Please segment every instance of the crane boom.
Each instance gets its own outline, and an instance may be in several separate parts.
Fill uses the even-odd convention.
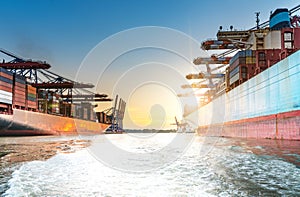
[[[24,62],[27,60],[22,59],[24,58],[19,57],[16,55],[6,50],[2,49],[0,49],[0,53],[1,52],[4,54],[14,58],[17,60],[19,61],[17,62]]]

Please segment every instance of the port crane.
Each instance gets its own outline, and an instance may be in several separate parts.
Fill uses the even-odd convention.
[[[175,123],[171,123],[171,125],[176,125],[177,127],[177,132],[183,132],[183,133],[187,131],[187,127],[189,126],[187,122],[180,122],[178,121],[176,115],[175,117]]]
[[[210,39],[205,41],[201,43],[201,49],[206,50],[227,50],[220,54],[216,54],[209,57],[199,57],[194,59],[193,62],[196,65],[205,65],[207,71],[204,73],[189,74],[185,77],[188,79],[206,79],[210,82],[207,84],[203,84],[202,85],[203,81],[189,85],[183,85],[182,88],[200,88],[198,89],[206,88],[210,88],[212,93],[218,91],[213,91],[217,86],[212,79],[221,79],[224,77],[224,73],[212,73],[213,69],[209,66],[212,64],[223,64],[217,67],[219,69],[228,65],[231,57],[227,56],[239,50],[243,50],[248,49],[254,44],[248,41],[252,31],[267,27],[269,25],[269,21],[266,21],[260,24],[259,23],[259,14],[257,11],[256,16],[256,26],[245,31],[241,31],[233,30],[233,26],[230,26],[230,31],[223,31],[221,25],[217,34],[217,39]],[[291,18],[291,26],[300,26],[300,17],[296,15]],[[299,5],[289,10],[290,15],[300,10],[300,5]],[[218,83],[221,84],[221,82]]]
[[[4,54],[13,58],[15,58],[14,59],[6,63],[4,59],[0,64],[0,67],[2,67],[6,69],[16,70],[17,69],[21,71],[23,73],[25,70],[30,69],[49,69],[51,66],[47,63],[44,61],[33,61],[30,59],[28,59],[26,60],[14,54],[3,49],[0,49],[0,52]]]
[[[100,117],[104,117],[100,114],[106,114],[106,120],[102,122],[107,122],[111,123],[111,125],[106,131],[106,133],[119,133],[123,131],[123,120],[125,112],[126,104],[126,103],[122,98],[118,99],[118,95],[116,95],[115,99],[114,106],[101,112],[96,112],[98,113]]]
[[[80,102],[84,101],[89,102],[91,101],[98,102],[112,101],[112,99],[107,97],[107,95],[94,93],[86,89],[95,87],[93,84],[85,83],[80,83],[57,74],[49,70],[52,67],[45,61],[34,61],[31,59],[25,59],[14,54],[4,49],[0,49],[0,52],[14,59],[5,63],[4,59],[1,63],[0,61],[0,66],[14,73],[29,79],[31,85],[38,89],[51,90],[55,92],[59,93],[65,102]]]
[[[4,68],[17,76],[13,78],[14,84],[18,78],[23,78],[22,80],[24,84],[28,83],[28,86],[24,85],[24,89],[21,93],[26,96],[26,93],[35,95],[34,100],[36,106],[33,110],[51,114],[69,117],[80,118],[87,120],[96,120],[103,123],[111,124],[111,128],[107,129],[114,133],[123,132],[123,120],[126,106],[126,102],[117,96],[115,100],[115,105],[111,108],[102,112],[96,112],[96,117],[93,108],[97,106],[97,102],[109,102],[114,100],[109,98],[107,94],[91,92],[89,89],[94,87],[94,85],[89,83],[81,83],[67,78],[57,74],[48,69],[52,66],[44,61],[34,61],[30,59],[25,59],[3,49],[0,49],[0,52],[14,59],[10,61],[0,61],[0,68]],[[36,92],[32,93],[29,93],[30,88]],[[23,98],[28,102],[29,98]]]

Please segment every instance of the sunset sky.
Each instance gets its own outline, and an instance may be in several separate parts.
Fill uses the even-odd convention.
[[[170,124],[174,122],[174,116],[181,117],[185,105],[196,105],[196,100],[178,99],[176,94],[185,92],[179,86],[188,83],[185,79],[186,74],[205,69],[192,66],[193,57],[209,55],[204,51],[200,51],[199,47],[202,41],[210,38],[214,38],[220,25],[225,31],[231,25],[240,30],[255,26],[255,12],[260,12],[261,23],[268,20],[270,12],[280,7],[292,8],[297,5],[299,1],[265,0],[253,0],[249,1],[227,0],[206,1],[192,0],[181,1],[177,0],[166,0],[162,1],[150,0],[91,0],[87,1],[79,0],[12,0],[1,2],[0,22],[1,26],[0,37],[1,43],[0,47],[23,57],[40,60],[45,60],[52,65],[51,70],[69,78],[96,84],[95,91],[109,94],[113,98],[118,93],[127,103],[126,115],[124,121],[124,126],[128,128],[176,128]],[[110,107],[112,103],[101,105],[101,108]]]

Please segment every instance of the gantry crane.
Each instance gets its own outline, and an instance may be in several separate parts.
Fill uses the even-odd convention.
[[[193,62],[196,65],[206,65],[206,72],[194,73],[186,75],[186,78],[190,80],[202,80],[199,82],[180,86],[184,89],[188,88],[192,88],[197,89],[196,91],[203,89],[209,89],[202,93],[196,95],[194,91],[189,93],[182,94],[178,94],[178,97],[185,97],[196,96],[205,101],[209,101],[211,97],[212,98],[219,95],[226,90],[221,90],[225,83],[220,80],[217,85],[217,83],[213,83],[213,79],[222,79],[225,75],[224,72],[215,73],[215,71],[219,69],[224,68],[228,65],[231,58],[229,55],[238,51],[239,50],[243,50],[250,49],[254,43],[248,42],[252,31],[260,31],[260,29],[265,28],[269,25],[269,21],[264,22],[260,24],[259,21],[259,13],[255,13],[257,18],[256,22],[256,26],[245,31],[241,31],[233,30],[233,26],[230,26],[230,31],[222,31],[222,25],[217,33],[217,39],[212,39],[202,42],[200,48],[203,50],[222,50],[222,53],[213,55],[210,57],[199,57],[194,59]],[[300,16],[294,15],[296,16],[291,17],[291,25],[294,27],[300,27]],[[289,10],[290,15],[300,10],[300,4],[292,9]],[[212,68],[209,66],[213,64],[216,65],[220,64],[216,68]]]
[[[52,67],[45,61],[34,61],[30,59],[25,59],[14,54],[4,49],[0,49],[0,52],[8,56],[13,58],[13,60],[6,62],[4,60],[0,63],[0,67],[4,68],[16,74],[24,77],[28,79],[31,85],[39,90],[50,90],[56,92],[60,94],[63,101],[68,102],[79,102],[86,101],[88,102],[93,101],[97,102],[108,101],[112,101],[112,99],[108,98],[107,99],[107,95],[94,93],[86,89],[95,87],[93,84],[85,83],[80,83],[70,79],[61,76],[47,69]]]

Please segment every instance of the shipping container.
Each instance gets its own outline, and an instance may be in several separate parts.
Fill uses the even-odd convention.
[[[13,101],[15,105],[15,102],[23,103],[25,106],[26,102],[25,104],[25,99],[17,97],[16,96],[13,100]]]
[[[26,98],[25,95],[15,94],[14,92],[13,96],[14,100],[16,98],[23,99],[25,103]]]
[[[24,77],[14,74],[13,77],[13,105],[24,108],[26,107],[26,89],[26,82]]]
[[[0,101],[1,103],[12,104],[12,94],[11,92],[3,91],[5,90],[0,90]]]
[[[5,96],[9,96],[12,97],[12,93],[10,92],[5,91],[1,90],[0,89],[0,94]]]
[[[22,84],[26,85],[26,81],[25,77],[18,75],[14,74],[14,81]]]
[[[253,56],[249,57],[246,57],[246,64],[255,64],[256,62],[256,57],[251,57]]]
[[[88,109],[87,108],[83,108],[83,119],[87,120],[88,118]]]
[[[0,76],[0,81],[5,82],[11,84],[13,84],[13,81],[12,80],[2,76]]]
[[[63,102],[60,102],[59,105],[59,114],[60,114],[64,116],[70,117],[71,115],[71,104]]]
[[[239,58],[235,60],[235,61],[230,64],[230,71],[231,71],[237,67],[242,64],[246,64],[246,57],[239,57]]]
[[[30,84],[27,84],[27,93],[30,93],[35,95],[35,97],[37,93],[36,92],[36,88],[31,86]]]
[[[0,90],[1,90],[12,93],[12,88],[6,87],[8,86],[0,85]]]
[[[253,56],[252,51],[253,50],[245,50],[245,53],[246,57],[252,57]]]
[[[230,85],[239,80],[240,78],[240,74],[238,73],[236,74],[230,78]]]
[[[4,98],[1,97],[0,100],[1,103],[12,104],[12,101],[10,99]]]
[[[37,105],[35,101],[32,101],[28,100],[27,103],[27,107],[29,108],[36,109],[37,107]]]
[[[9,71],[4,68],[0,67],[0,73],[3,73],[13,76],[13,73]]]
[[[39,105],[37,107],[39,111],[43,113],[47,113],[47,102],[48,101],[44,100],[39,99],[37,104]]]
[[[26,85],[18,82],[15,82],[14,85],[14,87],[17,87],[25,91]]]
[[[90,119],[90,120],[95,121],[96,119],[96,114],[94,110],[92,109],[94,108],[91,108]]]
[[[28,97],[27,98],[28,101],[36,102],[36,98]]]
[[[24,99],[26,94],[24,90],[23,91],[21,90],[15,89],[14,92],[14,94],[19,95],[25,96],[24,97]]]
[[[38,98],[41,99],[47,99],[47,94],[48,96],[47,91],[43,90],[42,90],[38,90]]]
[[[248,57],[255,57],[255,51],[253,50],[242,50],[244,51],[240,51],[235,54],[231,59],[229,62],[229,64],[234,64],[232,63],[239,59],[242,58],[242,59]]]
[[[47,104],[47,108],[49,113],[57,113],[57,110],[59,114],[59,103],[52,101],[48,101]]]
[[[71,104],[71,117],[76,117],[77,116],[76,111],[76,106],[73,104]]]
[[[240,72],[240,66],[237,66],[237,67],[233,69],[230,73],[229,77],[231,78],[235,75]]]
[[[0,85],[3,86],[10,88],[12,91],[13,85],[12,84],[1,81],[0,80]]]
[[[106,123],[107,121],[107,115],[103,112],[98,112],[96,113],[98,120],[98,122],[102,123]]]
[[[25,92],[26,90],[26,89],[17,85],[14,86],[14,91],[18,91]]]
[[[36,95],[36,90],[29,90],[28,88],[27,93],[30,94],[34,95],[35,98],[37,94]]]
[[[1,76],[10,80],[13,80],[13,75],[12,74],[8,74],[4,72],[0,72],[0,76]]]
[[[28,91],[27,96],[32,98],[36,98],[36,94],[30,93]]]

